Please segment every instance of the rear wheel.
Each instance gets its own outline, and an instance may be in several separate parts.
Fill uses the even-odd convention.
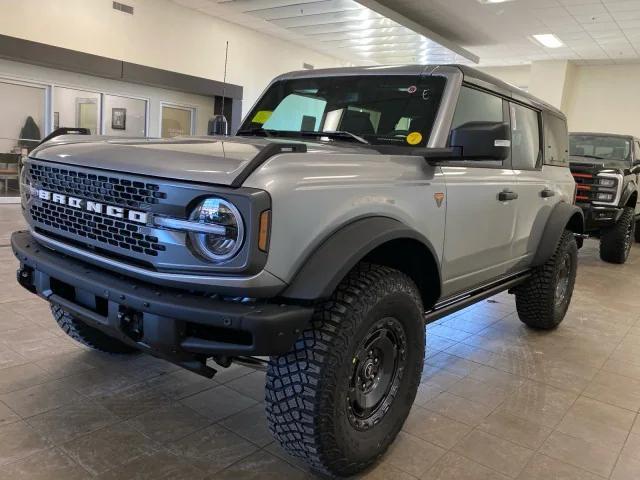
[[[600,255],[601,259],[607,262],[621,264],[625,263],[629,255],[633,242],[634,237],[636,237],[634,215],[634,209],[630,207],[625,207],[618,221],[614,226],[602,231],[600,243]]]
[[[131,347],[76,319],[69,313],[59,306],[55,305],[51,305],[51,310],[56,321],[62,330],[69,336],[75,340],[92,349],[107,353],[118,354],[130,354],[140,352],[136,349]]]
[[[267,372],[266,409],[270,430],[285,450],[304,460],[314,469],[327,474],[344,476],[353,475],[375,462],[385,451],[401,429],[416,395],[423,364],[425,330],[422,305],[417,287],[405,274],[389,268],[373,265],[361,265],[347,276],[329,301],[317,308],[311,328],[305,331],[290,353],[271,358]]]
[[[565,230],[553,256],[544,264],[534,269],[530,278],[523,284],[518,286],[515,290],[517,312],[521,321],[532,328],[545,329],[551,329],[557,327],[563,320],[571,300],[575,283],[577,268],[577,245],[573,233]]]

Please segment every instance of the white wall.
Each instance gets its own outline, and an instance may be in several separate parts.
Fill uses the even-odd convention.
[[[550,103],[560,103],[561,110],[567,115],[570,131],[585,131],[630,134],[640,137],[640,64],[598,65],[594,66],[578,65],[569,62],[564,75],[538,75],[537,79],[527,78],[522,67],[507,67],[496,69],[481,69],[506,81],[518,79],[524,84],[541,86],[531,93]],[[539,74],[545,68],[537,70]]]
[[[630,134],[640,137],[640,65],[633,64],[623,65],[591,66],[578,66],[568,91],[565,106],[565,112],[568,117],[570,130]]]
[[[531,65],[522,65],[524,66],[504,67],[481,67],[478,69],[484,72],[512,85],[522,88],[528,89],[531,75]]]
[[[227,81],[244,86],[243,114],[247,111],[273,76],[287,71],[301,69],[304,61],[318,68],[339,66],[343,63],[337,59],[243,27],[199,13],[166,0],[126,0],[136,9],[133,16],[112,9],[112,0],[1,0],[0,5],[0,33],[12,36],[144,65],[217,80],[223,80],[225,42],[229,40],[229,57]]]

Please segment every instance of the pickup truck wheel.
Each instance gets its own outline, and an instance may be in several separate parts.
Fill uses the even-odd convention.
[[[532,328],[543,329],[552,329],[558,326],[564,318],[572,297],[577,271],[577,244],[573,233],[565,230],[553,256],[544,264],[534,269],[530,278],[523,284],[516,287],[515,292],[517,312],[521,321]]]
[[[331,298],[316,309],[311,328],[305,330],[290,352],[270,359],[267,373],[266,396],[266,412],[271,432],[287,452],[306,461],[313,469],[329,475],[347,476],[355,474],[373,463],[385,452],[400,430],[413,403],[421,376],[425,345],[425,328],[421,298],[416,286],[410,278],[396,270],[376,265],[362,264],[350,273],[338,287]]]
[[[630,207],[625,207],[618,221],[614,226],[602,231],[600,243],[600,256],[602,260],[611,263],[621,264],[625,263],[629,255],[632,246],[635,233],[634,209]]]
[[[123,354],[140,353],[137,349],[131,347],[120,341],[105,334],[99,330],[95,329],[76,319],[61,307],[56,305],[51,305],[51,309],[54,317],[59,326],[68,336],[82,344],[92,349],[106,353],[117,354]]]

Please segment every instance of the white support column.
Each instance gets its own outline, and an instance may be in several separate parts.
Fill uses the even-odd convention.
[[[529,92],[535,96],[564,111],[567,99],[567,93],[573,80],[575,66],[571,61],[564,60],[562,61],[539,61],[531,63],[531,74],[529,86]]]

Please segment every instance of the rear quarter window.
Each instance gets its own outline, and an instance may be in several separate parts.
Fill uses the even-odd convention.
[[[567,123],[565,118],[556,115],[550,112],[543,112],[544,148],[544,163],[548,165],[564,166],[569,167],[569,157],[568,134]]]

